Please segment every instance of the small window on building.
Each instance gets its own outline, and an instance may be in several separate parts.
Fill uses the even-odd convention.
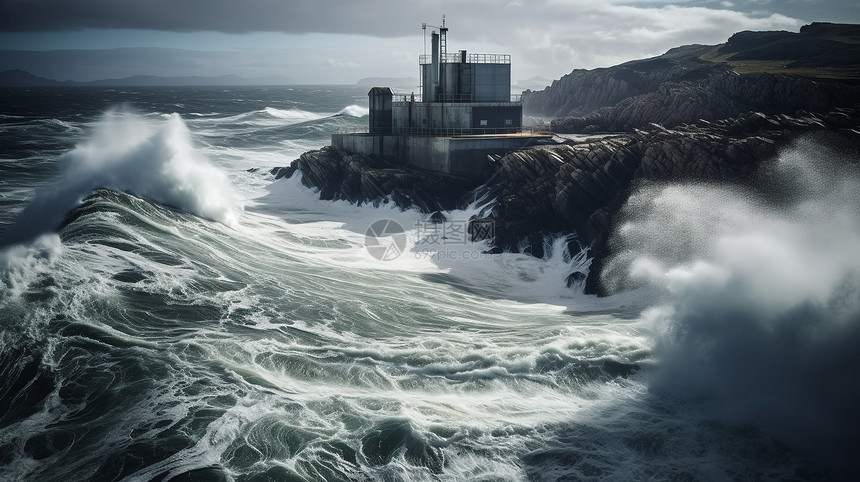
[[[511,126],[513,123],[512,119],[506,119],[505,121],[505,125],[507,126]]]
[[[425,118],[426,119],[422,119],[422,125],[426,125],[427,123],[427,119]]]
[[[488,121],[485,119],[481,119],[480,122],[480,126],[486,126],[488,125]]]

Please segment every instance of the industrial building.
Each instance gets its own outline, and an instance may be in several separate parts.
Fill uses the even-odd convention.
[[[358,134],[333,134],[332,146],[343,151],[379,157],[391,162],[464,177],[477,177],[483,171],[489,154],[501,155],[515,149],[552,141],[549,134],[524,133],[522,129],[522,104],[519,98],[511,96],[511,56],[504,54],[469,54],[464,49],[450,55],[447,51],[447,28],[444,24],[431,32],[431,55],[421,55],[419,59],[421,85],[419,94],[396,95],[389,87],[373,87],[369,93],[369,132]]]

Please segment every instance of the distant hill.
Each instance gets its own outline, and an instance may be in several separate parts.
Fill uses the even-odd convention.
[[[417,78],[409,77],[391,78],[393,77],[366,77],[368,78],[363,78],[356,83],[357,86],[368,87],[383,87],[402,88],[417,89],[419,82]]]
[[[23,70],[9,70],[0,72],[0,87],[37,86],[54,86],[65,85],[67,84],[55,80],[38,77],[30,73]]]
[[[200,86],[223,85],[243,85],[247,81],[238,75],[228,75],[209,77],[196,76],[178,77],[165,77],[146,75],[139,75],[130,77],[117,79],[107,79],[84,83],[84,84],[94,86],[128,87],[131,86]]]
[[[87,86],[110,87],[155,86],[220,86],[275,85],[284,85],[292,83],[290,78],[282,77],[272,77],[252,79],[247,79],[237,75],[226,75],[209,77],[199,76],[175,77],[166,77],[142,75],[116,79],[107,79],[88,82],[60,81],[39,77],[23,70],[9,70],[0,72],[0,87],[31,87],[54,86]]]
[[[541,91],[527,91],[523,93],[524,110],[529,114],[554,118],[553,128],[560,132],[588,133],[630,131],[654,123],[670,128],[678,125],[731,118],[750,111],[793,115],[799,111],[826,113],[837,107],[853,107],[860,99],[860,25],[814,23],[803,27],[796,33],[781,31],[757,32],[746,31],[733,34],[726,43],[717,45],[690,45],[674,48],[659,57],[627,62],[613,67],[588,70],[576,69]]]
[[[798,33],[779,31],[758,32],[750,31],[739,32],[730,37],[725,44],[717,45],[710,51],[700,56],[702,60],[729,65],[734,71],[742,74],[761,73],[773,73],[792,74],[806,77],[828,79],[860,79],[860,25],[821,23],[813,23],[802,27]]]
[[[523,90],[528,89],[535,90],[539,90],[549,86],[553,81],[539,76],[535,76],[528,79],[517,80],[515,86]]]

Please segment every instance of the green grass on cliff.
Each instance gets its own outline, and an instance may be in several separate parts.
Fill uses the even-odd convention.
[[[723,53],[719,50],[727,44],[721,44],[698,58],[702,60],[711,62],[727,64],[734,71],[740,74],[757,74],[762,73],[789,74],[812,78],[846,80],[860,80],[860,71],[854,68],[834,67],[788,67],[798,59],[768,60],[731,60],[738,52]]]
[[[726,43],[718,45],[699,57],[700,60],[725,64],[740,74],[755,74],[762,73],[791,74],[805,77],[825,79],[860,80],[860,25],[821,23],[814,23],[801,28],[799,33],[783,32],[741,32],[732,36]]]

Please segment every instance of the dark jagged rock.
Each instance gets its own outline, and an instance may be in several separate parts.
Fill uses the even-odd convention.
[[[421,171],[387,165],[380,160],[356,154],[351,154],[328,147],[304,153],[288,167],[276,167],[270,171],[277,179],[290,177],[297,171],[301,171],[303,185],[320,189],[320,198],[324,200],[346,200],[360,204],[392,201],[403,209],[415,207],[427,213],[460,208],[464,193],[473,190],[478,184],[474,181],[435,172]]]
[[[419,207],[434,222],[444,220],[440,211],[463,207],[481,196],[489,201],[470,222],[469,233],[474,240],[490,239],[493,246],[488,252],[516,251],[544,257],[544,239],[549,235],[572,235],[568,255],[586,247],[592,260],[588,274],[573,272],[564,281],[570,286],[583,282],[587,293],[601,293],[600,278],[614,217],[637,181],[691,179],[722,182],[750,182],[761,163],[774,156],[781,145],[807,131],[831,131],[860,144],[860,42],[860,25],[811,24],[799,32],[740,32],[720,46],[694,45],[676,48],[659,57],[625,63],[612,68],[574,71],[542,91],[523,93],[524,110],[559,118],[551,123],[556,132],[583,133],[612,132],[608,136],[512,151],[503,156],[491,156],[482,178],[470,181],[437,173],[418,171],[326,148],[306,153],[288,167],[272,170],[277,179],[301,171],[303,184],[320,189],[321,199],[344,199],[359,203],[393,202],[403,208]]]
[[[444,223],[447,219],[442,212],[438,211],[434,212],[433,212],[429,218],[430,223],[439,224]]]
[[[522,240],[537,232],[575,233],[582,247],[588,247],[593,260],[586,284],[586,292],[600,293],[600,275],[612,224],[612,216],[626,200],[631,186],[635,180],[668,180],[691,179],[717,181],[741,181],[751,178],[762,162],[776,155],[778,147],[801,133],[819,130],[849,132],[843,125],[859,126],[858,108],[836,111],[824,115],[805,113],[798,117],[782,115],[770,116],[755,112],[717,122],[704,122],[667,129],[657,125],[631,133],[584,142],[534,148],[510,153],[496,161],[496,171],[484,188],[496,202],[486,215],[495,220],[496,245],[506,250],[516,251]]]
[[[304,184],[318,188],[322,199],[344,199],[359,203],[389,200],[404,208],[418,207],[434,220],[442,220],[441,211],[465,206],[480,194],[492,201],[470,222],[469,231],[474,240],[493,238],[493,253],[504,251],[525,252],[542,257],[545,235],[562,233],[575,234],[577,239],[568,246],[571,255],[583,248],[589,248],[592,262],[585,284],[587,293],[600,293],[600,274],[614,215],[622,206],[636,180],[694,179],[716,181],[741,181],[753,175],[762,162],[775,155],[779,146],[805,132],[818,131],[839,132],[860,142],[860,105],[820,114],[800,111],[797,116],[773,115],[753,112],[714,122],[703,121],[668,129],[654,123],[641,130],[592,140],[529,148],[494,157],[489,176],[479,181],[483,185],[474,192],[475,186],[464,180],[441,174],[400,168],[380,167],[377,160],[347,154],[328,148],[305,153],[288,168],[272,169],[276,176],[287,176],[299,169]],[[573,273],[564,281],[569,285],[582,281],[582,274]]]
[[[551,121],[552,129],[556,132],[572,133],[623,132],[645,127],[654,123],[669,127],[706,120],[711,121],[733,117],[740,112],[755,111],[767,114],[794,114],[799,111],[829,112],[837,108],[851,107],[860,100],[860,86],[834,81],[813,80],[795,76],[764,73],[753,75],[740,75],[730,71],[713,71],[706,79],[695,82],[667,82],[652,92],[628,98],[612,106],[599,109],[582,116],[573,116]]]
[[[284,167],[277,167],[273,168],[270,172],[274,175],[276,180],[284,177],[289,178],[294,174],[298,167],[297,162],[294,161],[290,166]]]
[[[714,47],[706,45],[690,45],[673,49],[661,56],[649,59],[630,61],[614,67],[589,70],[577,69],[555,81],[548,87],[541,91],[524,91],[523,96],[524,111],[553,118],[576,116],[584,116],[603,107],[613,106],[625,99],[652,92],[668,82],[676,82],[700,78],[706,78],[714,72],[726,71],[728,67],[699,60],[698,57]]]

